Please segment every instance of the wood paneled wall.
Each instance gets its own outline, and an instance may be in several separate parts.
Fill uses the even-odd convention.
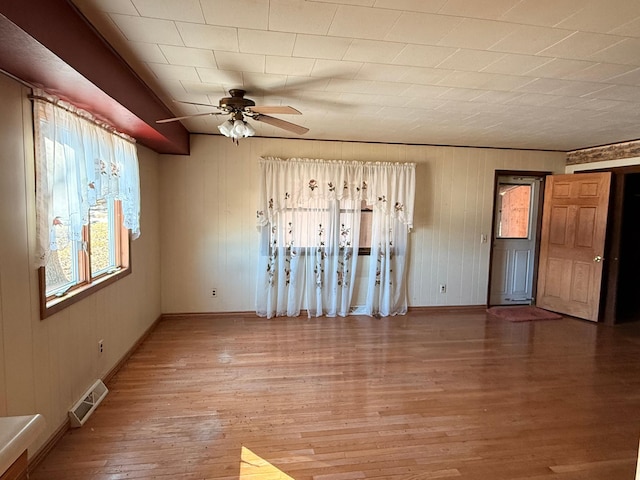
[[[564,172],[566,155],[559,153],[471,148],[417,146],[281,139],[252,138],[241,140],[239,146],[233,145],[229,139],[217,136],[192,135],[190,157],[161,156],[162,266],[162,313],[246,311],[254,311],[258,236],[255,224],[257,200],[257,160],[260,156],[299,157],[369,161],[412,161],[418,164],[416,172],[417,185],[414,230],[410,237],[409,302],[411,306],[460,305],[477,305],[486,303],[489,264],[489,243],[480,243],[482,233],[490,236],[492,217],[494,170],[532,170]],[[439,284],[447,284],[446,294],[439,293]],[[210,296],[212,288],[217,289],[217,297]],[[356,291],[360,299],[363,292]]]
[[[43,321],[39,317],[38,277],[32,261],[35,250],[35,217],[33,139],[31,104],[27,99],[28,89],[0,74],[0,104],[2,108],[0,119],[0,404],[0,416],[43,413],[48,427],[31,450],[32,455],[65,422],[68,410],[94,381],[109,372],[160,315],[160,247],[159,174],[157,154],[143,147],[139,148],[141,171],[142,201],[141,237],[132,243],[133,274]],[[105,352],[100,356],[98,346],[99,339],[104,339]]]

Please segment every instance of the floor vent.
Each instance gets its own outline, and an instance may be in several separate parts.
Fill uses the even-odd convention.
[[[69,412],[70,423],[72,427],[81,427],[97,407],[104,398],[108,392],[106,385],[101,380],[97,380],[76,404],[72,408]]]

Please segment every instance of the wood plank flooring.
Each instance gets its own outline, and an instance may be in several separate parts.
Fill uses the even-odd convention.
[[[31,475],[31,480],[128,479],[277,479],[350,480],[354,479],[567,480],[630,480],[634,477],[640,431],[640,323],[608,326],[573,319],[512,323],[481,313],[411,313],[407,316],[382,319],[364,317],[267,320],[249,317],[164,319],[109,384],[110,394],[82,428],[70,431]]]

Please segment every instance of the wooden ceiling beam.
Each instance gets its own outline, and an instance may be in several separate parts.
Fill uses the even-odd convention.
[[[170,117],[174,115],[113,49],[106,42],[70,2],[63,0],[3,0],[0,4],[0,69],[23,82],[40,88],[90,112],[158,153],[189,154],[189,132],[178,122],[155,124],[155,120]]]

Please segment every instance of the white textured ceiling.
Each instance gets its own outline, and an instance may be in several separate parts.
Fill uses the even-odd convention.
[[[640,0],[156,0],[72,0],[97,29],[177,116],[216,110],[182,104],[173,100],[215,104],[231,88],[244,88],[257,105],[290,105],[303,112],[302,116],[278,116],[311,129],[303,138],[395,143],[506,147],[565,151],[640,138]],[[222,117],[207,116],[182,121],[188,130],[195,133],[216,133]],[[298,137],[286,131],[254,121],[258,135],[270,137]]]

